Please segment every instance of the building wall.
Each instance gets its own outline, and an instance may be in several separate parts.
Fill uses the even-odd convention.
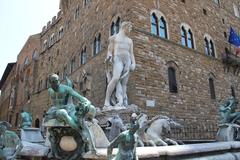
[[[43,29],[40,36],[39,58],[36,64],[37,68],[35,73],[31,68],[31,74],[35,75],[29,104],[29,109],[33,114],[33,122],[37,119],[42,119],[43,112],[47,110],[51,104],[47,91],[48,75],[54,72],[59,74],[64,84],[64,75],[68,76],[73,80],[75,89],[83,95],[90,99],[94,105],[101,108],[104,102],[106,86],[105,68],[104,61],[107,51],[108,39],[112,22],[116,22],[118,17],[123,21],[132,21],[134,27],[130,36],[133,40],[134,46],[134,52],[137,64],[135,72],[131,73],[128,85],[128,93],[129,103],[137,104],[140,108],[146,111],[152,116],[158,114],[167,115],[179,121],[186,126],[192,126],[195,133],[204,134],[203,139],[213,139],[214,137],[202,130],[204,128],[209,131],[209,127],[214,135],[216,133],[218,120],[218,104],[231,95],[231,86],[235,89],[237,99],[239,99],[239,77],[230,66],[228,71],[222,62],[222,55],[229,46],[227,35],[229,31],[229,27],[240,28],[239,18],[234,15],[233,8],[233,3],[239,6],[240,0],[228,1],[221,1],[220,5],[208,0],[199,1],[195,0],[175,1],[177,0],[156,0],[108,1],[84,1],[73,0],[61,2],[62,11],[54,18]],[[150,16],[153,11],[161,13],[166,20],[168,33],[168,39],[159,38],[151,33],[151,25]],[[194,39],[194,49],[190,49],[181,45],[181,34],[180,32],[182,24],[190,26]],[[169,92],[168,67],[175,67],[178,92],[174,93]],[[214,43],[216,54],[216,58],[205,55],[204,38],[206,34],[211,37]],[[96,55],[93,54],[93,46],[94,38],[100,33],[101,35],[101,51]],[[209,85],[209,77],[214,80],[216,98],[211,100]],[[83,65],[80,64],[80,57],[82,50],[86,47],[87,54],[87,63]],[[199,139],[199,136],[188,134],[187,139]],[[156,103],[153,107],[146,106],[148,101]],[[202,126],[195,129],[194,126]]]
[[[16,87],[15,84],[15,78],[16,68],[16,64],[14,64],[3,85],[1,89],[1,97],[0,110],[1,108],[0,116],[0,120],[9,121],[10,115],[12,114],[11,110],[14,109],[15,105],[15,93],[14,88]]]

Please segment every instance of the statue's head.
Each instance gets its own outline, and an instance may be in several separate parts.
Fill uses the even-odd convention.
[[[51,74],[49,77],[49,82],[51,86],[51,88],[54,88],[52,89],[57,90],[59,86],[60,82],[59,77],[57,74]]]
[[[129,131],[134,134],[139,128],[139,124],[137,120],[137,114],[136,113],[132,113],[131,118],[130,128]]]
[[[234,103],[235,103],[235,97],[231,96],[230,95],[229,100],[230,104],[231,102]]]
[[[132,23],[128,21],[123,21],[125,22],[122,22],[121,26],[121,30],[125,30],[123,31],[130,33],[132,29]]]
[[[11,126],[8,122],[4,121],[3,121],[1,122],[0,123],[0,135],[4,134],[8,127],[12,127]]]

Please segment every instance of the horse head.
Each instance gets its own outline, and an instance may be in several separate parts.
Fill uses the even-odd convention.
[[[138,118],[139,128],[142,128],[148,121],[148,115],[144,113],[142,113],[138,116],[137,120]]]
[[[180,129],[184,127],[179,123],[174,121],[173,119],[169,118],[168,120],[171,128],[175,128]]]

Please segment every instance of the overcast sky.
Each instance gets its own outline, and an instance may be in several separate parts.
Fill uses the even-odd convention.
[[[12,62],[16,62],[17,56],[30,35],[36,34],[41,32],[43,26],[47,25],[47,22],[51,20],[53,16],[55,16],[59,10],[59,0],[1,0],[0,7],[0,66],[0,79],[1,79],[7,64]]]

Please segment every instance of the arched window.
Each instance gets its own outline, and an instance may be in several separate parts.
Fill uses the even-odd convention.
[[[176,72],[174,68],[173,67],[169,67],[168,69],[168,73],[169,85],[169,91],[173,93],[177,93],[178,91],[176,77]]]
[[[36,128],[40,128],[40,122],[38,118],[35,120],[35,126]]]
[[[235,90],[233,86],[231,86],[231,95],[234,97],[236,97],[235,92]]]
[[[19,113],[16,113],[15,123],[15,127],[17,127],[18,123],[19,115]]]
[[[97,49],[97,53],[99,53],[101,50],[101,34],[99,34],[97,38],[97,42],[96,45]]]
[[[211,38],[207,37],[209,38],[205,37],[204,39],[205,47],[205,51],[206,55],[214,57],[216,57],[215,54],[215,50],[213,40],[212,42]]]
[[[58,35],[58,36],[60,40],[63,36],[64,32],[62,25],[59,30]]]
[[[185,46],[189,48],[192,48],[193,50],[194,47],[193,34],[190,28],[187,24],[183,24],[185,25],[182,25],[181,30],[181,43],[184,47]]]
[[[87,55],[86,48],[85,46],[81,53],[81,65],[85,64],[87,61]]]
[[[154,11],[151,15],[151,33],[155,35],[157,35],[162,38],[167,38],[167,24],[163,14],[162,13],[158,11]]]
[[[120,28],[120,17],[118,17],[116,22],[115,29],[115,33],[117,34],[119,32]]]
[[[29,60],[28,57],[26,57],[24,63],[24,65],[28,65],[29,64]]]
[[[96,37],[95,37],[94,41],[93,50],[93,54],[95,55],[99,53],[101,49],[101,34],[100,34]]]
[[[233,8],[234,14],[236,17],[240,17],[239,8],[238,9],[237,5],[233,4]]]
[[[214,82],[213,78],[209,78],[209,86],[211,99],[216,99],[215,92]]]
[[[155,14],[154,12],[151,16],[151,33],[155,35],[158,35],[158,20],[156,15]]]
[[[74,72],[75,68],[75,57],[73,57],[72,61],[71,59],[70,69],[70,73]]]
[[[214,45],[211,39],[210,41],[210,55],[213,57],[215,57],[215,52]]]
[[[114,35],[115,31],[115,26],[114,28],[115,24],[116,23],[112,22],[111,27],[111,35]]]
[[[113,21],[111,25],[111,27],[110,34],[113,35],[118,33],[120,29],[121,21],[121,20],[119,16],[115,22]]]
[[[209,50],[209,43],[206,37],[204,39],[205,48],[205,52],[207,55],[210,51]]]
[[[187,39],[187,47],[190,48],[194,48],[193,39],[193,35],[190,29],[188,30]]]
[[[163,38],[167,38],[167,29],[166,22],[163,16],[162,18],[161,16],[160,21],[159,32],[159,36]]]
[[[95,36],[94,40],[93,49],[93,55],[96,55],[97,53],[97,48],[96,50],[97,42],[97,38]]]
[[[187,36],[186,31],[184,27],[181,27],[181,43],[183,46],[187,46]]]

